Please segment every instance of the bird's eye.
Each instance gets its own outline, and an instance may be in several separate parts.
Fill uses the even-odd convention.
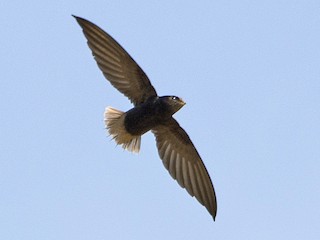
[[[174,96],[172,96],[172,100],[178,100],[178,97]]]

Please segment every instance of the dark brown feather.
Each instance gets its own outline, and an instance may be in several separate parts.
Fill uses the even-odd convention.
[[[175,119],[172,118],[164,124],[160,125],[152,130],[156,137],[158,151],[164,165],[167,169],[172,177],[177,180],[180,186],[186,189],[191,196],[195,196],[200,203],[205,206],[214,219],[216,217],[217,206],[215,192],[209,175],[202,161],[200,156],[186,132],[183,130]]]
[[[152,96],[158,96],[150,81],[145,73],[133,59],[110,35],[94,24],[82,18],[74,16],[82,28],[84,34],[88,41],[88,44],[97,63],[104,75],[110,82],[117,89],[126,96],[136,105],[142,103]]]

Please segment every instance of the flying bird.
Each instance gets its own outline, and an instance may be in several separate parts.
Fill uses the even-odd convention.
[[[145,73],[123,47],[107,33],[91,22],[80,17],[74,16],[81,27],[98,66],[105,76],[115,88],[127,97],[133,103],[134,107],[126,112],[121,111],[111,107],[106,108],[104,115],[106,128],[115,141],[125,149],[132,152],[139,152],[142,135],[151,130],[155,136],[159,155],[165,167],[182,188],[185,188],[190,195],[195,197],[205,207],[215,220],[217,209],[216,197],[213,185],[207,170],[198,152],[187,134],[179,124],[172,116],[186,104],[181,98],[174,96],[159,96]]]

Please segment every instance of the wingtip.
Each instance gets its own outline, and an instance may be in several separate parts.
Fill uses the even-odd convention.
[[[86,20],[84,18],[77,16],[73,14],[70,15],[75,18],[77,22],[80,22]]]
[[[216,220],[216,216],[217,212],[216,210],[213,216],[213,220],[215,221]]]
[[[212,217],[214,222],[216,219],[217,211],[216,207],[213,212],[210,212],[210,213]]]

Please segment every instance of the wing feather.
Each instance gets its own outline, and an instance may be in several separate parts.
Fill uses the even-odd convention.
[[[215,192],[209,175],[201,159],[201,158],[187,134],[172,117],[168,122],[151,130],[155,134],[159,155],[162,160],[164,165],[174,179],[176,179],[180,186],[186,189],[191,196],[195,196],[200,203],[205,206],[214,219],[216,217],[217,206]]]
[[[158,95],[147,76],[144,72],[128,53],[110,35],[94,24],[82,18],[74,16],[79,24],[82,28],[84,34],[87,39],[89,48],[90,48],[95,59],[100,69],[113,86],[126,96],[136,105],[140,104],[147,100],[150,97]]]

